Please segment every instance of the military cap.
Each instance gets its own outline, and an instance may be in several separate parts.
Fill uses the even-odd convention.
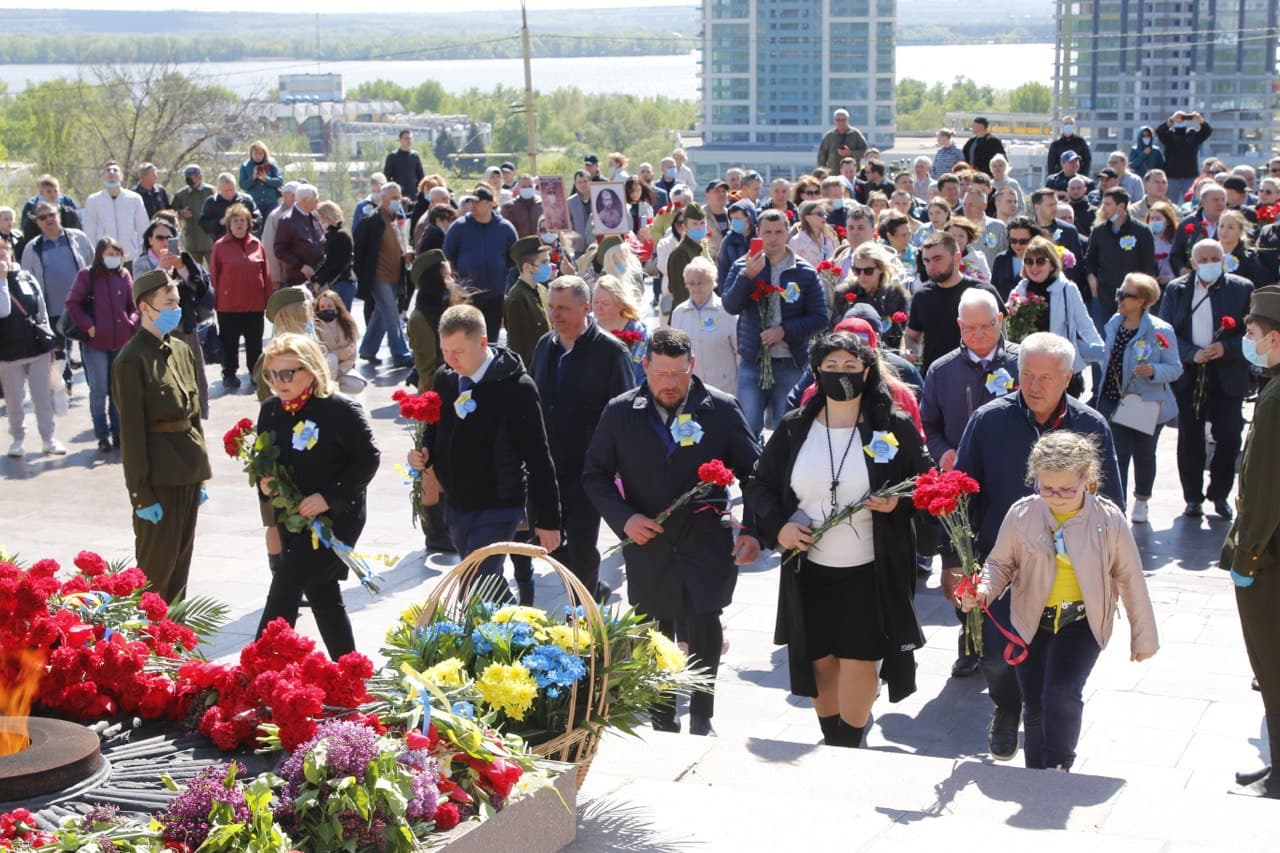
[[[597,248],[597,257],[601,258],[611,249],[622,244],[622,239],[619,235],[611,234],[602,238]]]
[[[421,279],[428,270],[443,263],[447,259],[441,249],[433,249],[416,256],[410,271],[410,281],[415,288],[420,286]]]
[[[135,306],[139,305],[144,296],[154,291],[167,286],[175,281],[165,270],[156,269],[148,272],[134,279],[132,287],[132,298]]]
[[[301,287],[284,287],[277,290],[269,299],[265,311],[267,321],[273,322],[277,312],[288,305],[307,301],[308,297],[307,292]]]
[[[549,247],[544,245],[538,236],[528,236],[517,240],[512,246],[510,250],[510,256],[512,260],[519,264],[522,257],[534,254],[544,249],[549,249]]]
[[[1272,285],[1256,289],[1252,294],[1250,310],[1251,315],[1265,318],[1276,323],[1280,323],[1280,286]]]
[[[707,219],[705,213],[702,207],[697,202],[690,202],[684,206],[684,215],[686,220],[690,219],[701,220]]]

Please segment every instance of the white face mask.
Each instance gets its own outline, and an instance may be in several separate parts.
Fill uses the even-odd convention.
[[[103,263],[106,268],[114,270],[120,268],[123,262],[123,257],[118,255],[106,256],[104,254]]]

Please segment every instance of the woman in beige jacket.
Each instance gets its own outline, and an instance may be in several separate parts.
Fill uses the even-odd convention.
[[[1037,493],[1014,504],[1005,517],[996,544],[987,558],[977,590],[960,599],[964,611],[995,599],[1011,588],[1012,629],[1029,645],[1028,657],[1015,668],[1024,704],[1025,753],[1027,768],[1070,770],[1081,728],[1084,684],[1111,634],[1119,598],[1131,624],[1131,661],[1142,661],[1154,655],[1158,647],[1156,624],[1135,542],[1122,509],[1096,494],[1101,468],[1097,449],[1090,438],[1061,429],[1044,435],[1031,450],[1027,474]]]

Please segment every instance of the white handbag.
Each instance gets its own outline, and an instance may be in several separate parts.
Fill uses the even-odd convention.
[[[1121,425],[1148,435],[1153,435],[1159,423],[1160,406],[1158,402],[1144,400],[1136,393],[1128,393],[1122,398],[1111,418],[1112,423]]]

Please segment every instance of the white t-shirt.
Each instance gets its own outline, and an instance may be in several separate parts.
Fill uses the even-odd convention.
[[[811,527],[818,527],[832,512],[831,502],[832,460],[840,473],[835,499],[840,508],[866,495],[870,489],[865,452],[856,428],[830,429],[830,451],[828,445],[828,429],[815,418],[798,455],[791,476],[791,486],[799,500],[799,507],[812,521]],[[843,523],[829,530],[808,552],[809,561],[830,567],[853,567],[874,561],[873,526],[871,512],[864,508]],[[841,469],[841,459],[848,445],[849,450]]]

